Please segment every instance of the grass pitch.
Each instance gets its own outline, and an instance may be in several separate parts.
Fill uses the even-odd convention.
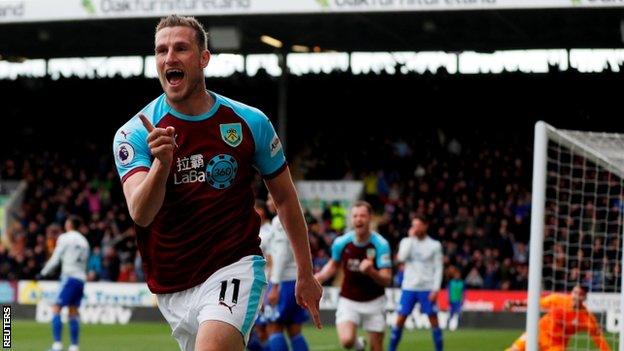
[[[171,336],[169,326],[163,323],[132,323],[128,325],[81,325],[81,351],[156,351],[179,350],[175,341]],[[521,334],[520,330],[461,329],[453,332],[444,331],[445,351],[498,351],[503,350],[507,347]],[[49,324],[42,324],[29,321],[12,321],[12,350],[27,351],[45,351],[51,346],[51,333]],[[342,350],[338,342],[334,326],[326,326],[321,331],[308,326],[304,330],[304,334],[309,343],[311,351],[337,351]],[[410,331],[405,330],[399,350],[404,351],[412,350],[425,351],[433,350],[433,346],[430,332],[422,330]],[[64,340],[66,346],[68,341],[68,326],[64,325]],[[593,350],[593,345],[590,340],[588,348],[582,347],[583,350]],[[385,347],[387,347],[389,332],[385,336]]]

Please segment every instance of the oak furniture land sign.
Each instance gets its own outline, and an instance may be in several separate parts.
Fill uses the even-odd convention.
[[[110,19],[149,17],[161,17],[172,13],[199,16],[247,15],[270,14],[293,14],[387,12],[433,11],[526,9],[624,7],[624,0],[290,0],[286,1],[282,0],[65,0],[61,1],[39,0],[0,0],[0,23],[23,22],[67,21],[71,20]]]

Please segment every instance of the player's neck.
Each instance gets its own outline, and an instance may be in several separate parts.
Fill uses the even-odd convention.
[[[355,238],[357,243],[361,244],[365,244],[369,242],[371,236],[371,232],[369,229],[367,232],[361,233],[356,232]]]
[[[201,115],[207,112],[211,109],[214,104],[214,99],[210,93],[204,88],[199,89],[187,98],[182,101],[176,102],[171,101],[167,98],[168,104],[172,107],[178,112],[187,115],[194,116]]]

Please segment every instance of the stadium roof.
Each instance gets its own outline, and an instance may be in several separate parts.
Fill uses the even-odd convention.
[[[378,12],[269,15],[238,15],[198,17],[208,28],[227,27],[240,39],[237,49],[225,51],[240,53],[268,53],[277,50],[259,40],[263,34],[283,41],[285,50],[290,50],[292,45],[299,45],[324,51],[447,51],[451,52],[469,50],[484,51],[511,49],[554,48],[623,48],[624,12],[623,8],[571,9],[448,11],[401,11],[388,13]],[[36,58],[135,55],[149,55],[153,53],[153,32],[157,18],[132,18],[0,24],[0,55],[6,58]]]

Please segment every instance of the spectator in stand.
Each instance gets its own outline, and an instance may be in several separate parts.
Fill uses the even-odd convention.
[[[101,250],[99,246],[94,246],[88,260],[87,267],[87,281],[96,281],[100,278],[102,270],[102,259]]]
[[[120,271],[117,280],[119,282],[136,282],[137,280],[134,264],[130,262],[126,262],[126,263],[121,264]]]
[[[465,279],[466,286],[470,288],[479,289],[483,288],[484,282],[484,281],[481,275],[476,267],[473,267],[469,272]]]

